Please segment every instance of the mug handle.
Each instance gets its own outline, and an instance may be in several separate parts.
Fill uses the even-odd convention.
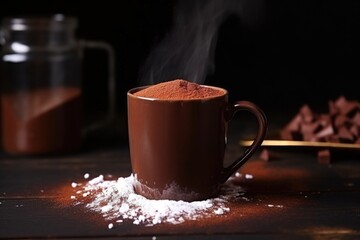
[[[93,123],[93,124],[87,126],[84,130],[84,134],[102,127],[102,126],[113,123],[114,119],[115,121],[116,107],[115,74],[115,53],[113,47],[109,44],[105,42],[101,41],[93,41],[81,39],[78,43],[81,50],[81,55],[86,48],[91,49],[98,49],[106,51],[108,58],[108,102],[109,106],[108,111],[106,118],[102,121]]]
[[[253,103],[248,101],[239,101],[232,105],[228,105],[224,112],[226,121],[230,121],[236,112],[240,110],[245,110],[250,112],[254,114],[259,124],[258,132],[253,142],[245,151],[242,156],[241,156],[236,160],[229,166],[223,169],[220,179],[220,183],[225,183],[229,177],[237,171],[246,161],[250,159],[250,158],[261,145],[265,137],[267,130],[267,120],[266,116],[262,110],[257,106]]]

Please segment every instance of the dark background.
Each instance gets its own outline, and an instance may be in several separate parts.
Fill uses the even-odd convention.
[[[214,55],[214,71],[207,76],[205,83],[220,86],[229,89],[231,101],[240,100],[249,100],[255,102],[268,113],[280,113],[295,114],[301,105],[306,103],[320,111],[327,111],[328,100],[338,98],[341,94],[350,99],[360,100],[357,84],[360,78],[359,59],[360,1],[351,0],[337,1],[332,0],[326,1],[265,1],[257,0],[251,7],[242,9],[243,15],[231,15],[225,19],[219,27]],[[179,1],[169,0],[79,1],[39,1],[13,0],[2,4],[0,11],[1,17],[28,14],[47,14],[60,13],[77,17],[79,21],[77,33],[78,38],[107,41],[114,47],[116,54],[117,107],[120,115],[126,114],[126,93],[130,88],[141,85],[139,72],[149,54],[167,36],[172,29]],[[89,54],[84,63],[84,88],[86,112],[106,112],[106,61],[104,55],[95,52]],[[191,10],[194,1],[187,1],[186,6]]]

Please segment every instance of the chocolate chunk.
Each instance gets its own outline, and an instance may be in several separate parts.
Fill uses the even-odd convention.
[[[338,110],[339,109],[340,109],[347,104],[347,100],[344,96],[340,96],[335,102],[334,104]]]
[[[330,100],[328,104],[329,110],[330,115],[337,115],[339,111],[338,108],[334,102]]]
[[[267,149],[263,149],[260,154],[259,157],[261,160],[265,161],[269,162],[267,161],[272,161],[278,159],[279,157],[271,151]]]
[[[345,115],[351,115],[352,112],[357,112],[355,111],[359,109],[359,105],[357,102],[353,101],[349,101],[343,96],[341,96],[335,103],[340,113],[340,114]]]
[[[323,150],[319,150],[317,154],[318,163],[323,164],[330,164],[331,162],[331,155],[329,149],[325,149]]]
[[[331,135],[334,134],[334,130],[332,126],[330,125],[329,125],[325,127],[320,131],[316,134],[317,139],[318,138],[323,138]]]
[[[357,112],[352,118],[351,120],[354,125],[359,126],[360,126],[360,112]]]
[[[309,106],[305,104],[301,107],[299,112],[301,117],[302,117],[303,121],[303,122],[308,123],[312,122],[314,118],[314,117],[313,113]]]
[[[344,127],[339,128],[338,133],[337,133],[341,142],[344,142],[349,143],[353,142],[354,138],[354,137],[351,133],[347,128],[343,126]]]
[[[336,143],[340,143],[341,141],[338,135],[334,134],[332,135],[330,135],[326,137],[323,139],[321,139],[321,142],[329,142]]]
[[[316,120],[319,124],[320,125],[324,127],[326,127],[330,125],[331,125],[332,121],[331,120],[331,116],[328,114],[319,114]]]
[[[319,122],[315,122],[311,123],[301,123],[300,126],[300,131],[303,133],[310,133],[312,134],[319,131],[320,129],[321,131],[321,127]]]
[[[302,135],[304,141],[316,141],[318,140],[316,136],[311,132],[304,132]]]
[[[360,134],[360,127],[356,125],[352,125],[349,129],[350,133],[355,137],[353,138],[357,138]]]
[[[306,141],[327,142],[350,143],[356,143],[360,137],[360,102],[347,100],[343,95],[334,101],[328,101],[329,113],[314,113],[309,106],[305,104],[300,109],[298,113],[280,132],[282,139],[293,140],[302,140]]]
[[[334,121],[334,125],[337,129],[338,128],[345,125],[345,123],[350,121],[350,119],[344,115],[337,115],[336,117],[335,115]]]

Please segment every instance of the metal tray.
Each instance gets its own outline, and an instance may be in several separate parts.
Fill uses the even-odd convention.
[[[360,149],[360,144],[344,143],[324,142],[299,141],[287,140],[264,140],[261,146],[268,147],[306,147],[325,148],[346,149],[354,149],[352,150]],[[238,143],[242,146],[249,146],[251,145],[253,141],[251,140],[243,140]]]

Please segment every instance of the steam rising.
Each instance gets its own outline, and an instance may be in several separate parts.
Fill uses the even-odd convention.
[[[244,23],[253,22],[257,15],[248,15],[249,12],[254,13],[258,5],[258,1],[252,0],[219,0],[195,1],[191,0],[187,1],[181,0],[178,3],[175,14],[174,25],[172,32],[151,52],[140,73],[140,84],[153,84],[178,78],[186,79],[198,83],[204,83],[207,75],[213,73],[215,69],[214,62],[214,55],[217,39],[217,33],[220,26],[227,17],[232,14],[238,15]],[[241,31],[241,29],[236,30]]]

